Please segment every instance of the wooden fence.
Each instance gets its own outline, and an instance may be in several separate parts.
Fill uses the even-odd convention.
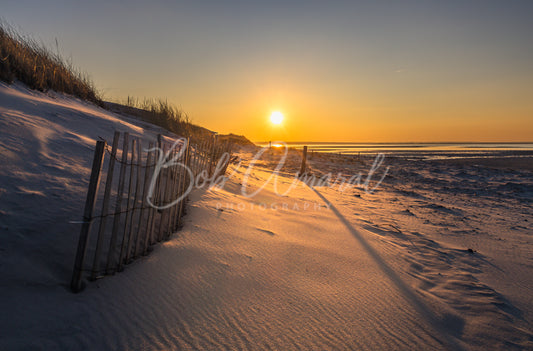
[[[92,280],[123,270],[124,266],[141,256],[148,254],[155,243],[168,239],[181,225],[181,220],[184,210],[186,198],[196,179],[215,179],[225,173],[230,157],[231,143],[218,143],[216,136],[200,142],[191,143],[186,139],[170,142],[159,134],[157,141],[147,143],[126,133],[115,132],[111,146],[104,140],[97,141],[96,145],[71,284],[72,291],[77,292],[82,291],[84,272]]]

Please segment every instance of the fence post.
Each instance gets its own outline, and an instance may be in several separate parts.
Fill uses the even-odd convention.
[[[180,169],[175,166],[171,173],[173,178],[169,191],[171,196],[169,200],[173,202],[176,197],[176,192],[180,185],[180,181],[181,177]],[[174,231],[175,217],[177,209],[177,205],[175,204],[168,209],[169,213],[169,218],[167,232],[168,230],[167,238],[171,238],[170,237]],[[180,151],[174,151],[174,156],[180,152],[183,154],[184,143],[180,147]]]
[[[131,222],[131,209],[132,207],[131,202],[133,193],[134,171],[135,153],[136,139],[133,137],[132,142],[131,156],[130,163],[128,188],[126,202],[126,217],[123,230],[123,234],[121,247],[117,269],[118,272],[122,271],[130,234],[131,234],[131,226],[127,225]]]
[[[187,142],[185,152],[185,160],[184,160],[186,167],[180,176],[181,184],[178,190],[178,196],[182,196],[185,191],[186,183],[188,174],[187,169],[190,169],[191,165],[191,153],[190,138],[187,138]],[[177,213],[176,230],[181,226],[181,218],[183,213],[184,205],[186,200],[186,196],[180,201],[179,206]]]
[[[93,161],[90,179],[85,206],[82,226],[80,234],[74,268],[71,283],[71,290],[74,292],[78,292],[82,290],[82,275],[91,225],[92,221],[92,216],[98,191],[101,170],[106,143],[105,141],[97,141]]]
[[[105,234],[105,230],[107,218],[105,217],[107,214],[109,205],[109,201],[111,193],[114,170],[115,162],[116,155],[120,136],[120,132],[115,131],[112,146],[111,156],[109,161],[103,201],[101,215],[102,216],[100,222],[97,240],[97,243],[94,256],[93,267],[91,274],[91,280],[95,280],[97,277],[100,264],[100,258]]]
[[[164,174],[164,179],[161,179],[160,186],[161,184],[160,191],[160,206],[164,206],[168,204],[169,200],[169,194],[168,190],[169,188],[169,184],[171,180],[171,172],[170,168],[162,168],[160,174],[160,178],[162,178]],[[157,240],[158,242],[163,240],[165,234],[164,231],[164,223],[168,215],[168,209],[160,209],[160,220],[158,225],[158,229]],[[168,153],[168,147],[165,143],[164,148],[164,154]]]
[[[204,143],[204,147],[202,155],[203,159],[202,162],[201,171],[199,172],[205,171],[207,177],[209,176],[208,171],[209,152],[210,148],[210,143],[208,138]]]
[[[307,146],[304,146],[303,149],[302,162],[301,167],[299,173],[300,176],[304,175],[306,170],[306,166],[307,150]]]
[[[148,186],[149,176],[149,165],[151,162],[150,158],[152,152],[148,151],[147,156],[144,167],[143,167],[141,162],[143,157],[141,157],[139,163],[140,163],[139,167],[144,170],[144,180],[142,186],[142,191],[140,199],[140,207],[139,218],[137,228],[137,238],[134,251],[134,257],[137,257],[139,254],[139,249],[142,242],[140,241],[144,241],[143,231],[144,224],[148,222],[148,217],[144,222],[143,220],[147,214],[147,206],[145,205],[146,199],[145,201]],[[144,236],[147,236],[145,231]],[[148,150],[152,148],[149,146]],[[141,155],[141,150],[139,152]],[[148,144],[151,145],[151,143]]]
[[[122,204],[125,180],[124,181],[127,165],[128,152],[129,142],[129,133],[125,132],[124,136],[122,154],[122,158],[120,164],[120,171],[119,178],[118,191],[116,200],[115,209],[114,219],[107,260],[106,267],[106,274],[110,274],[113,267],[115,255],[117,238],[120,222],[120,213],[122,209]]]
[[[208,177],[210,177],[212,176],[213,168],[213,161],[214,163],[215,153],[216,149],[215,148],[218,140],[218,136],[217,134],[213,134],[211,147],[208,157],[207,155],[209,164],[208,167]]]
[[[223,168],[221,172],[223,177],[226,173],[228,167],[231,162],[231,155],[232,151],[233,143],[228,142],[225,152],[228,153],[228,159]]]
[[[137,148],[137,163],[135,164],[136,176],[136,180],[135,193],[132,211],[131,213],[130,232],[129,236],[127,252],[125,257],[126,263],[130,263],[132,256],[132,249],[134,251],[137,240],[135,233],[139,235],[139,227],[135,227],[135,223],[137,222],[135,217],[136,209],[139,216],[141,212],[139,208],[137,208],[139,200],[141,189],[142,161],[142,154],[141,139],[138,139],[136,144]]]
[[[155,234],[155,227],[156,217],[159,213],[157,209],[152,206],[150,209],[151,213],[149,220],[148,228],[149,232],[149,238],[148,242],[150,246],[157,242]],[[155,182],[155,186],[152,195],[151,203],[156,206],[160,203],[159,202],[160,195],[159,197],[161,182],[161,172],[160,172]],[[161,134],[158,134],[157,139],[157,153],[154,153],[154,171],[159,158],[165,153],[162,149],[162,139]]]
[[[150,170],[152,169],[152,155],[153,151],[149,151],[147,156],[145,172],[145,182],[143,194],[143,202],[146,202],[147,212],[147,216],[145,226],[145,233],[144,244],[142,253],[144,256],[147,252],[150,239],[151,235],[150,226],[151,219],[153,215],[154,208],[148,204],[147,198],[147,194],[146,190],[149,186],[149,182],[151,178]],[[150,141],[148,149],[152,150],[154,144]]]

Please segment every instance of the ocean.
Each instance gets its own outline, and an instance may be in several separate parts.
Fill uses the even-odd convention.
[[[308,147],[308,152],[314,152],[333,153],[345,155],[358,155],[382,153],[389,156],[405,158],[437,159],[442,158],[468,158],[491,157],[531,157],[533,154],[533,143],[344,143],[326,142],[292,143],[288,142],[288,147],[298,149],[303,149],[304,145]],[[255,143],[262,147],[269,146],[269,142]]]

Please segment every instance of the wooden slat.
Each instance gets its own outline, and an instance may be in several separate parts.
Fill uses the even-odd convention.
[[[103,200],[100,223],[99,228],[97,241],[93,263],[93,268],[91,274],[91,280],[96,279],[99,273],[100,260],[104,242],[106,225],[110,198],[112,188],[116,154],[120,137],[120,132],[115,132],[114,135],[112,146],[111,156],[109,160],[108,169]]]
[[[131,218],[131,210],[133,206],[132,201],[133,196],[134,169],[133,164],[135,160],[135,151],[136,139],[132,139],[132,144],[131,157],[129,171],[130,169],[129,177],[128,190],[127,201],[126,214],[126,218],[123,230],[123,235],[120,253],[118,263],[117,270],[120,271],[123,269],[124,260],[126,256],[126,252],[128,247],[128,242],[130,238],[131,230],[130,226]]]
[[[122,208],[122,204],[126,173],[129,148],[129,133],[124,133],[123,147],[121,161],[118,187],[117,196],[115,207],[114,218],[107,260],[106,267],[106,274],[114,273],[116,269],[117,265],[115,262],[115,255],[119,228]]]
[[[82,290],[82,275],[89,237],[90,230],[92,222],[92,217],[98,192],[101,170],[103,162],[106,143],[105,141],[97,141],[93,160],[91,173],[84,211],[82,228],[80,234],[75,262],[74,269],[71,281],[71,288],[73,292],[78,292]]]
[[[154,208],[148,205],[147,197],[148,193],[143,191],[143,200],[146,204],[147,208],[147,217],[145,223],[144,237],[144,241],[142,253],[144,256],[147,252],[150,242],[151,236],[150,227],[151,217],[153,216]],[[156,163],[152,160],[152,155],[154,155],[154,151],[149,151],[147,158],[147,164],[145,176],[145,189],[146,191],[150,184],[151,178],[153,175],[153,169],[156,168],[151,166],[152,163]],[[153,149],[153,144],[151,141],[149,144],[149,149]]]

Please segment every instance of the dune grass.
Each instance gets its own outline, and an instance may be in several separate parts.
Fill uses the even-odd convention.
[[[164,128],[179,135],[190,136],[191,133],[190,120],[187,114],[182,110],[174,105],[163,99],[153,99],[145,98],[141,100],[140,99],[128,96],[127,100],[123,105],[129,108],[128,113],[136,116],[146,121]]]
[[[0,80],[11,84],[16,80],[26,84],[29,88],[45,92],[50,90],[68,94],[96,104],[114,111],[127,113],[181,135],[187,135],[191,133],[189,118],[182,110],[162,99],[140,99],[129,97],[120,109],[115,103],[111,109],[111,104],[105,104],[89,77],[76,69],[59,54],[59,52],[55,53],[31,37],[22,35],[11,26],[0,20]]]
[[[9,25],[0,21],[0,80],[10,83],[16,80],[20,81],[32,89],[43,91],[51,90],[72,95],[91,102],[101,105],[102,101],[94,85],[87,74],[82,73],[76,69],[58,53],[54,53],[31,37],[21,35]]]
[[[54,52],[31,37],[23,35],[4,21],[0,20],[0,80],[10,84],[18,80],[32,89],[45,92],[52,91],[69,94],[86,101],[90,101],[115,113],[132,115],[144,121],[157,125],[177,134],[199,140],[211,137],[213,133],[205,128],[192,124],[187,114],[181,109],[163,99],[140,99],[128,96],[126,100],[119,103],[112,103],[104,102],[100,94],[87,74],[82,73],[60,55],[59,50]]]

